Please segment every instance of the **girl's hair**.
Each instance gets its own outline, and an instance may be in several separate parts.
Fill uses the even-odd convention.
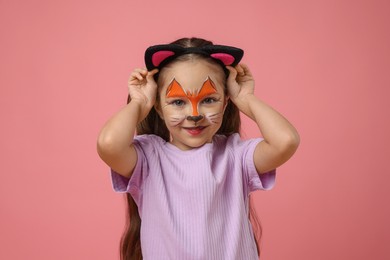
[[[127,213],[127,224],[120,243],[120,252],[121,260],[142,260],[141,244],[140,239],[140,234],[141,220],[138,211],[138,207],[129,193],[126,193],[128,210]],[[154,107],[153,107],[145,119],[137,125],[137,135],[148,134],[152,134],[157,135],[166,141],[170,141],[170,134],[164,122],[160,117]],[[229,98],[224,114],[222,124],[216,134],[219,134],[228,136],[239,132],[241,123],[240,119],[239,110]],[[212,42],[199,38],[183,38],[170,43],[179,45],[183,47],[199,47],[213,44]],[[259,243],[261,235],[261,226],[254,211],[250,205],[250,216],[253,220],[255,224],[255,235],[257,250],[259,254]],[[185,61],[195,59],[205,59],[211,63],[219,64],[211,58],[199,55],[200,54],[187,54],[177,57],[172,63],[179,61]],[[127,103],[132,99],[128,96]],[[158,74],[163,74],[163,68]],[[225,86],[225,94],[227,94],[227,90]],[[224,77],[225,83],[226,86],[226,77]],[[159,82],[157,77],[154,78]]]

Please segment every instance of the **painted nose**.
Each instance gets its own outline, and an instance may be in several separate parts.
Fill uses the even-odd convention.
[[[192,121],[194,121],[196,123],[204,118],[202,115],[197,115],[199,116],[187,116],[187,120]]]

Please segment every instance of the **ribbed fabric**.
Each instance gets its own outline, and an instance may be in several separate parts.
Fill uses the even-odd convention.
[[[144,260],[174,260],[198,259],[217,260],[257,260],[258,258],[252,227],[248,218],[248,196],[251,191],[272,189],[275,181],[275,171],[258,176],[253,161],[253,155],[256,144],[263,139],[241,140],[237,133],[229,137],[216,135],[212,143],[208,143],[199,148],[183,151],[154,135],[137,136],[134,142],[138,157],[138,161],[130,180],[118,174],[111,170],[112,181],[115,192],[129,192],[137,204],[142,222],[141,227],[141,246]]]

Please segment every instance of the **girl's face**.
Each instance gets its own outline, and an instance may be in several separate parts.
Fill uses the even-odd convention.
[[[224,92],[224,78],[225,74],[220,66],[201,59],[186,61],[177,61],[164,68],[160,76],[159,101],[156,108],[166,125],[171,135],[171,143],[182,150],[187,150],[201,146],[212,141],[212,138],[221,126],[223,115],[227,102],[227,98]]]

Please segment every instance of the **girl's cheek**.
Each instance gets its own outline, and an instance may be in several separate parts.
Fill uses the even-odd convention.
[[[185,111],[181,110],[179,111],[172,109],[170,109],[166,111],[165,112],[166,123],[171,127],[174,127],[180,125],[185,120],[186,116]]]
[[[211,124],[213,125],[216,124],[220,124],[222,122],[223,118],[223,113],[224,115],[223,110],[222,112],[206,113],[205,116],[206,120]]]
[[[200,112],[204,115],[206,120],[211,124],[219,124],[222,122],[224,113],[224,107],[222,103],[221,104],[221,105],[213,107],[207,108],[202,108]]]
[[[170,116],[167,122],[170,125],[168,126],[175,127],[179,125],[182,124],[186,117],[183,115],[173,115],[171,116]]]

